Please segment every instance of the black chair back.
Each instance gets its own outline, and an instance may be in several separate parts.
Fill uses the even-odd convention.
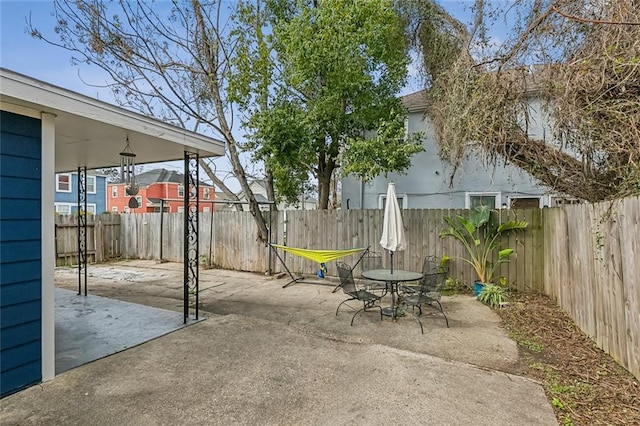
[[[362,272],[377,269],[382,269],[383,265],[382,264],[382,255],[378,252],[368,251],[363,257],[360,263]]]
[[[442,289],[444,285],[446,277],[446,273],[435,273],[431,274],[424,275],[421,285],[420,293],[432,299],[436,300],[440,300]]]
[[[357,292],[355,281],[353,275],[351,266],[343,262],[337,262],[336,264],[342,288],[345,293],[350,294]]]

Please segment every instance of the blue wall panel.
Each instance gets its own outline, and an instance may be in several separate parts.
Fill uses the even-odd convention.
[[[15,262],[14,263],[2,264],[2,268],[0,270],[0,281],[5,285],[16,283],[16,277],[20,277],[21,282],[36,280],[40,282],[42,273],[40,260],[39,259],[35,261]]]
[[[38,181],[38,185],[33,185],[33,179],[8,176],[4,174],[4,169],[1,183],[2,193],[3,197],[11,199],[29,199],[40,198],[41,193],[41,189],[39,186],[39,179],[35,179]]]
[[[33,240],[21,241],[4,241],[3,237],[2,248],[2,263],[21,262],[27,260],[37,260],[41,258],[41,245],[40,241]]]
[[[27,381],[28,378],[33,376],[33,371],[41,369],[41,360],[35,360],[30,362],[25,362],[22,366],[7,370],[7,371],[2,370],[2,382],[0,382],[0,395],[4,396],[19,390],[22,388],[38,383],[40,379],[33,381]],[[4,367],[0,362],[0,368],[4,369]]]
[[[34,341],[33,340],[25,344],[14,345],[10,348],[2,351],[2,358],[0,361],[3,371],[7,371],[21,367],[26,364],[30,364],[34,362],[40,362],[41,356],[41,344],[40,340]],[[38,366],[39,371],[42,366]]]
[[[41,328],[42,297],[41,292],[42,283],[41,278],[42,265],[41,256],[42,239],[41,230],[41,120],[1,111],[0,122],[0,334],[0,395],[5,395],[40,381],[42,377]]]
[[[35,280],[18,283],[6,284],[0,287],[0,295],[3,305],[9,306],[16,305],[28,302],[39,301],[39,289],[41,285],[41,281],[39,278]]]
[[[41,203],[40,199],[35,200],[13,199],[4,198],[4,191],[0,197],[0,210],[2,215],[1,220],[12,219],[35,219],[39,221],[41,217]]]
[[[37,335],[41,330],[41,321],[34,321],[30,322],[26,322],[17,326],[4,328],[0,340],[3,346],[7,346],[11,345],[15,347],[21,346],[29,343],[33,343],[34,341],[32,336]]]
[[[13,241],[18,241],[31,240],[40,238],[40,231],[38,227],[40,224],[40,220],[36,219],[3,219],[0,223],[0,233],[4,242]],[[2,193],[2,197],[7,194]]]

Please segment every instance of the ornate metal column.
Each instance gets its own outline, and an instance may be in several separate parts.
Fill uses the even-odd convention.
[[[183,289],[184,293],[184,323],[186,323],[189,316],[189,303],[191,298],[195,300],[195,320],[199,319],[199,246],[198,242],[199,222],[199,154],[185,151],[184,156],[184,261],[184,285]]]
[[[77,202],[77,226],[78,248],[78,295],[82,295],[82,286],[84,282],[84,295],[87,296],[87,194],[86,190],[87,180],[87,171],[86,167],[78,167],[77,178],[78,187],[77,192],[78,197]]]

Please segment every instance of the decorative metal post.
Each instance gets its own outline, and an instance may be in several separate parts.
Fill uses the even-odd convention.
[[[160,262],[164,261],[163,260],[163,226],[164,206],[164,199],[161,199],[160,223],[160,233],[159,231],[160,236],[159,241],[160,239],[159,256]]]
[[[87,167],[78,167],[77,174],[77,181],[78,185],[77,194],[77,225],[78,247],[78,295],[82,295],[82,285],[84,281],[84,295],[87,296],[87,197],[86,193],[87,175]]]
[[[195,319],[199,320],[199,246],[198,242],[199,222],[199,154],[185,151],[184,156],[184,270],[184,323],[186,324],[189,314],[189,305],[190,295],[193,294],[195,301]]]

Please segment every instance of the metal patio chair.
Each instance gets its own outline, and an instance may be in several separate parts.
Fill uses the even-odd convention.
[[[448,266],[444,270],[441,264],[441,258],[434,255],[426,256],[423,262],[422,272],[423,276],[431,274],[443,273],[448,274]],[[414,283],[409,283],[401,285],[399,289],[399,293],[414,293],[419,291],[421,283],[419,281]]]
[[[340,308],[344,303],[356,300],[363,303],[363,307],[356,311],[351,320],[351,326],[353,326],[354,318],[361,312],[373,308],[378,308],[380,311],[380,318],[383,319],[381,307],[376,304],[380,301],[381,297],[373,292],[361,289],[356,284],[353,275],[352,267],[343,262],[337,262],[336,264],[340,279],[340,286],[345,294],[350,297],[339,304],[336,310],[336,317]]]
[[[370,270],[379,269],[383,268],[382,256],[381,253],[373,251],[368,251],[363,257],[360,263],[360,273]],[[378,294],[382,297],[387,294],[388,288],[384,282],[368,280],[361,275],[360,286],[365,288],[367,290]]]
[[[422,335],[424,333],[423,326],[419,316],[422,315],[422,306],[427,305],[436,308],[433,304],[437,304],[437,308],[444,317],[446,322],[447,328],[449,328],[448,319],[440,302],[442,290],[445,283],[446,273],[442,272],[438,273],[425,274],[420,281],[418,286],[404,286],[400,289],[403,291],[401,296],[403,305],[413,308],[410,312],[418,322],[421,328]],[[419,310],[418,316],[415,313],[416,306]]]

